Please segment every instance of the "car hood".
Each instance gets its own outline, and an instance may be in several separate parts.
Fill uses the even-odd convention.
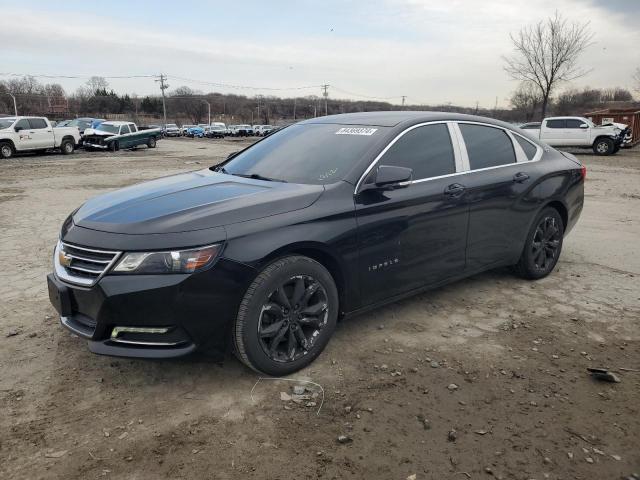
[[[117,134],[95,129],[90,128],[86,128],[84,131],[85,136],[92,135],[108,137],[117,135]]]
[[[95,197],[86,202],[73,216],[74,224],[85,228],[114,233],[137,234],[177,233],[212,228],[306,208],[316,201],[325,189],[320,185],[306,185],[248,179],[219,173],[207,169],[163,178],[128,187]]]

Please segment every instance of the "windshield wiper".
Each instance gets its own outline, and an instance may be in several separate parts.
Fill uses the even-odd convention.
[[[268,181],[287,183],[285,180],[267,177],[256,173],[247,174],[231,173],[231,175],[239,176],[239,177],[255,179],[259,180]]]

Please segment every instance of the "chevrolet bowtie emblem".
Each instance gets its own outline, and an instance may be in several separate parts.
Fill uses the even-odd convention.
[[[63,267],[68,267],[71,265],[72,257],[68,256],[64,251],[60,251],[58,256],[60,265],[65,266]]]

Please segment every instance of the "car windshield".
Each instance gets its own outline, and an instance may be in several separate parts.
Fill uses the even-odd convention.
[[[91,124],[91,120],[83,119],[75,119],[70,122],[69,123],[68,125],[73,127],[74,126],[83,126],[85,127],[90,125]]]
[[[14,123],[16,119],[14,118],[1,118],[0,121],[0,129],[8,128]]]
[[[102,124],[97,127],[96,130],[114,134],[118,134],[119,132],[119,127],[118,125],[114,125],[102,123]]]
[[[169,128],[177,128],[177,125],[175,124],[167,124],[166,127]]]
[[[250,147],[231,159],[220,169],[212,168],[229,174],[259,178],[264,177],[270,179],[294,183],[319,185],[334,183],[342,179],[345,175],[383,133],[386,129],[382,127],[354,126],[330,124],[306,124],[290,126],[279,131]]]

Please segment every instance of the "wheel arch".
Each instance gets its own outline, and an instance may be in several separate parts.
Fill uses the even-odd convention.
[[[16,147],[14,143],[11,139],[7,138],[5,139],[0,139],[0,144],[7,143],[10,145],[14,152],[16,152]]]
[[[75,139],[72,135],[65,135],[61,140],[60,144],[62,145],[62,143],[68,140],[72,141],[75,147],[76,144]]]
[[[605,139],[615,143],[615,139],[608,135],[598,135],[594,140],[592,144],[593,147],[596,147],[595,146],[600,140]]]
[[[306,241],[294,243],[283,246],[273,251],[264,258],[264,265],[268,264],[279,258],[290,255],[300,255],[308,257],[316,261],[322,265],[328,270],[335,282],[338,291],[339,303],[339,315],[341,316],[349,300],[346,290],[347,283],[345,273],[341,265],[340,259],[325,245],[319,242]]]
[[[568,210],[564,203],[556,199],[544,204],[540,211],[548,207],[554,208],[560,215],[563,222],[563,228],[565,232],[568,224]]]

